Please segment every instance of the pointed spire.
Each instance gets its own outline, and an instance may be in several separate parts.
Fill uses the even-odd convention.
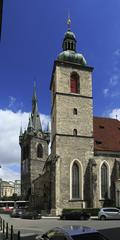
[[[36,83],[34,80],[34,87],[33,91],[32,104],[32,113],[37,112],[38,112],[37,100],[36,89]]]
[[[34,80],[34,84],[33,95],[33,100],[37,100],[36,89],[36,82]]]
[[[36,88],[36,83],[34,82],[33,96],[32,99],[32,112],[31,117],[30,124],[34,130],[38,130],[42,131],[41,123],[39,114],[38,109],[37,99]]]

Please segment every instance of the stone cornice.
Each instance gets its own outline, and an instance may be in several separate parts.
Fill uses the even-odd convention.
[[[51,115],[53,110],[53,109],[56,96],[56,95],[69,96],[81,98],[92,99],[93,99],[93,97],[81,95],[80,94],[70,93],[57,92],[54,94],[53,101],[53,102],[51,110]]]
[[[78,138],[84,138],[93,139],[93,136],[79,135],[75,136],[70,134],[62,134],[56,133],[53,137],[51,144],[51,148],[56,137],[57,136],[67,137]]]
[[[51,91],[52,81],[53,83],[54,73],[57,65],[58,66],[63,66],[68,68],[75,67],[76,69],[80,69],[84,71],[87,71],[92,72],[94,68],[89,66],[84,66],[80,64],[76,63],[68,62],[64,61],[63,63],[63,61],[55,60],[54,62],[52,74],[50,85],[50,89]]]
[[[104,151],[96,151],[96,149],[94,152],[94,156],[100,156],[113,157],[120,157],[120,152]]]

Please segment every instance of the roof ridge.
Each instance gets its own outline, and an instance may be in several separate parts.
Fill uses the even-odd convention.
[[[103,117],[99,116],[101,117],[97,116],[93,116],[93,120],[94,118],[103,119],[108,120],[106,119],[110,120],[114,120],[120,122],[120,120],[115,118],[105,117]]]

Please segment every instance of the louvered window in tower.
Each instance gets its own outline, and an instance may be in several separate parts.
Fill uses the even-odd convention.
[[[70,89],[71,93],[79,93],[80,89],[79,91],[79,84],[80,86],[79,81],[79,76],[76,72],[72,72],[70,78]]]

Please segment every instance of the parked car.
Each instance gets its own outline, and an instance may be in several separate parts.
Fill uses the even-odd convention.
[[[59,227],[54,228],[51,230],[42,235],[37,236],[35,239],[38,240],[109,240],[100,233],[94,229],[89,227],[77,226],[66,226],[68,227],[57,228]]]
[[[10,214],[12,212],[13,208],[14,207],[3,207],[3,213]]]
[[[18,208],[14,208],[10,214],[11,217],[16,218],[21,217],[21,216],[25,210],[25,209]]]
[[[21,218],[26,219],[41,219],[41,214],[40,214],[36,211],[26,211],[21,214]]]
[[[102,220],[111,219],[120,219],[120,209],[113,207],[110,208],[110,207],[106,208],[101,208],[98,214],[98,219]]]
[[[65,220],[88,220],[90,218],[90,214],[87,213],[83,211],[79,212],[81,211],[72,211],[68,212],[65,212],[61,214],[63,215],[60,215],[60,219]]]

